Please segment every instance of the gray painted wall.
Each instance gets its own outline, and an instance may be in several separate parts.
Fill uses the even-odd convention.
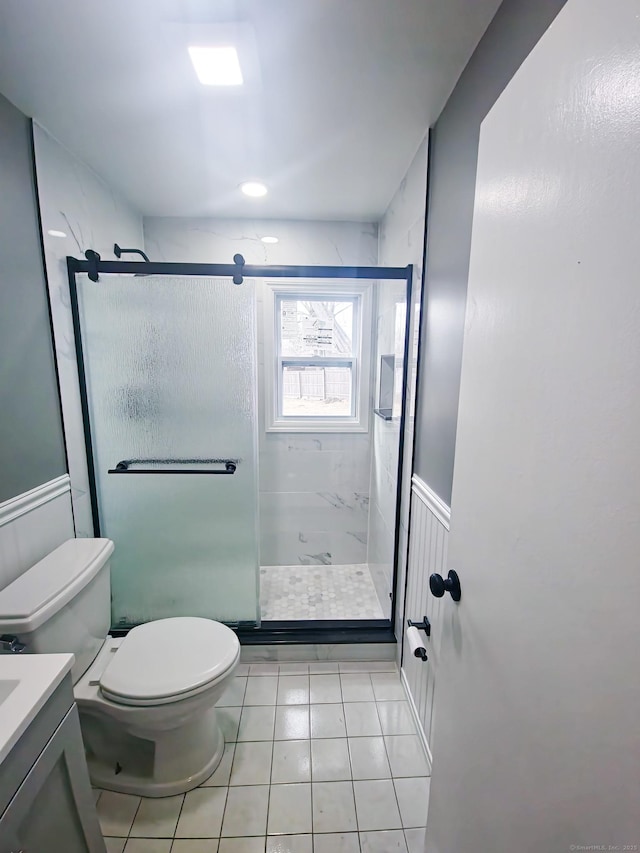
[[[66,465],[40,238],[36,196],[33,175],[30,121],[0,94],[0,503],[65,473]]]
[[[460,78],[433,130],[429,178],[429,198],[425,279],[425,308],[422,321],[422,342],[418,397],[414,470],[449,506],[451,501],[463,338],[480,124],[514,74],[567,0],[504,0]]]

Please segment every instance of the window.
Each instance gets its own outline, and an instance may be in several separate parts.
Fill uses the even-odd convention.
[[[270,296],[266,309],[265,339],[267,402],[267,431],[366,431],[368,422],[370,319],[369,286],[348,284],[344,285],[330,284],[320,286],[268,284]],[[273,352],[269,354],[269,337],[273,342]]]

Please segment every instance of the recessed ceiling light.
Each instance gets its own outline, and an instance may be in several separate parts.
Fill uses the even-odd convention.
[[[262,242],[266,244],[275,244],[279,242],[279,238],[274,236],[263,236],[261,239]]]
[[[47,232],[50,236],[60,238],[66,238],[67,234],[61,230],[49,229]]]
[[[268,191],[266,185],[261,182],[253,181],[248,181],[241,184],[240,187],[244,194],[251,197],[261,197],[266,195]]]
[[[220,86],[236,86],[244,83],[236,48],[231,46],[217,47],[203,47],[191,46],[187,49],[199,80],[203,85]]]

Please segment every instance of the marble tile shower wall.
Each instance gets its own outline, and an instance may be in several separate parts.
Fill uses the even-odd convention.
[[[379,264],[393,266],[414,265],[413,298],[410,308],[409,337],[410,345],[409,386],[407,390],[408,410],[403,439],[405,450],[403,462],[400,525],[398,596],[396,602],[396,619],[398,624],[403,624],[403,591],[405,584],[411,486],[415,399],[424,241],[428,154],[428,137],[425,137],[379,225]],[[370,557],[373,562],[385,555],[380,540],[388,547],[389,531],[395,530],[395,518],[392,524],[389,497],[392,490],[395,495],[397,472],[392,483],[386,474],[395,471],[390,462],[393,447],[398,447],[399,422],[386,423],[375,417],[373,448],[370,525],[369,529]]]
[[[93,248],[105,259],[114,259],[113,243],[139,247],[143,245],[142,217],[92,171],[36,124],[34,128],[35,154],[46,266],[67,450],[76,535],[83,538],[93,536],[93,528],[78,376],[66,263],[66,256],[82,257],[86,248]],[[67,234],[65,238],[50,236],[49,229]]]
[[[372,446],[371,434],[283,433],[266,433],[264,426],[264,351],[262,337],[262,283],[257,281],[259,381],[259,440],[261,561],[263,565],[349,564],[366,562],[369,521],[369,490]],[[146,250],[153,260],[228,263],[236,252],[241,252],[249,264],[271,264],[376,265],[378,252],[377,227],[369,223],[338,222],[240,221],[200,219],[148,218],[144,220]],[[277,244],[264,245],[259,239],[263,234],[276,234],[281,241]]]

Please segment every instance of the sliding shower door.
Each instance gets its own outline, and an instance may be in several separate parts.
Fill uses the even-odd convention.
[[[251,281],[236,287],[230,280],[183,276],[178,277],[102,275],[97,283],[78,273],[76,287],[91,447],[100,534],[116,542],[111,573],[113,626],[118,628],[170,616],[203,616],[231,623],[258,622],[258,582],[255,293]]]

